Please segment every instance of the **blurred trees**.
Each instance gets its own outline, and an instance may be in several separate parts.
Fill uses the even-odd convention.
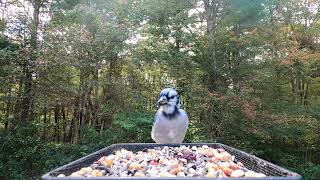
[[[252,1],[240,0],[189,0],[185,1],[169,0],[164,1],[148,0],[111,0],[43,1],[45,0],[19,1],[4,0],[0,2],[0,134],[0,160],[0,179],[22,178],[26,176],[37,178],[41,173],[110,144],[121,142],[151,142],[150,133],[158,94],[163,87],[172,86],[178,89],[184,107],[190,116],[190,127],[185,142],[221,142],[247,151],[265,159],[303,174],[306,179],[316,179],[320,178],[319,157],[320,143],[319,139],[320,101],[319,1],[311,0],[298,1],[256,0]],[[34,154],[41,155],[41,158],[34,158]]]

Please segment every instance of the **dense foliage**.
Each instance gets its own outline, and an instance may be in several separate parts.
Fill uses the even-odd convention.
[[[306,180],[320,179],[320,15],[320,1],[316,0],[185,0],[60,0],[56,1],[42,0],[1,0],[0,6],[0,179],[37,179],[47,171],[114,143],[127,142],[152,142],[150,135],[158,94],[163,87],[176,87],[181,97],[182,103],[190,118],[190,125],[185,142],[221,142],[240,149],[302,174]]]

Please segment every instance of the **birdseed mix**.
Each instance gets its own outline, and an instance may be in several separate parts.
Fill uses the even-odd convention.
[[[105,176],[128,177],[206,177],[210,178],[221,177],[265,177],[267,175],[249,170],[240,162],[235,159],[236,158],[223,149],[217,149],[204,145],[200,147],[193,146],[191,147],[182,146],[178,147],[169,147],[167,146],[144,149],[135,153],[124,149],[117,151],[113,154],[107,156],[103,156],[88,167],[84,167],[68,176],[59,173],[58,177],[100,177]]]

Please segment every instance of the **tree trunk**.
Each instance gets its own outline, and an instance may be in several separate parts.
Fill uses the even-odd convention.
[[[291,86],[292,98],[293,102],[296,103],[296,81],[293,74],[292,73],[291,71],[290,78],[291,76],[290,81]]]
[[[80,91],[79,92],[80,96],[79,105],[79,119],[78,138],[78,142],[82,142],[81,141],[83,137],[83,130],[86,124],[87,105],[86,106],[87,102],[88,90],[89,90],[88,85],[88,76],[86,71],[84,70],[80,70],[80,82],[79,87]]]
[[[26,72],[25,73],[24,88],[23,99],[21,103],[22,103],[21,118],[21,122],[24,123],[31,120],[30,114],[31,110],[32,96],[32,74],[28,68],[26,67],[24,68]]]
[[[66,142],[67,135],[66,128],[67,124],[66,119],[66,115],[64,106],[62,104],[61,109],[62,114],[63,126],[63,142]]]
[[[11,101],[12,103],[11,98],[11,88],[9,88],[8,91],[9,91],[7,95],[7,99],[8,98],[6,105],[7,104],[6,108],[5,117],[5,132],[7,132],[9,124],[9,119],[11,108],[10,109],[11,105]]]
[[[215,91],[217,87],[216,81],[217,77],[216,70],[215,47],[214,49],[215,43],[216,21],[217,17],[219,3],[218,0],[203,0],[205,6],[207,27],[208,42],[206,55],[207,53],[207,61],[209,62],[208,79],[208,85],[209,91]]]
[[[110,61],[109,68],[109,72],[108,77],[106,83],[105,89],[104,100],[106,103],[106,104],[111,101],[116,102],[117,98],[116,99],[116,94],[114,94],[114,84],[116,79],[115,78],[120,76],[118,72],[119,71],[119,67],[117,67],[117,58],[115,55]],[[107,114],[100,120],[102,120],[101,124],[102,122],[101,130],[105,129],[110,127],[112,123],[113,112],[112,111],[108,114]]]
[[[302,105],[307,105],[308,103],[308,97],[309,83],[305,83],[305,88],[303,89],[302,100]]]
[[[77,132],[77,127],[78,113],[78,109],[79,107],[78,102],[77,100],[74,106],[73,115],[70,126],[67,140],[68,142],[72,143],[74,142],[74,138],[75,134],[72,132]]]
[[[19,78],[19,82],[17,97],[15,103],[14,115],[14,119],[19,119],[21,114],[21,100],[23,85],[23,78],[21,75]]]
[[[304,88],[305,84],[302,79],[299,84],[299,95],[300,99],[299,97],[300,101],[300,104],[303,105],[304,103],[304,94],[305,86]]]
[[[101,65],[100,63],[96,63],[96,65],[93,78],[94,78],[94,90],[93,88],[94,94],[94,101],[93,103],[90,101],[92,104],[92,122],[91,127],[95,128],[97,130],[100,128],[98,127],[97,126],[98,121],[99,123],[98,115],[100,111],[100,107],[99,92],[99,70]]]
[[[46,141],[47,131],[47,101],[46,99],[44,110],[44,116],[43,121],[44,125],[43,126],[43,131],[42,138],[45,142]]]
[[[22,123],[25,123],[33,118],[33,105],[34,101],[32,76],[34,72],[34,64],[36,57],[35,53],[37,49],[37,34],[39,23],[39,14],[40,10],[41,2],[40,0],[34,0],[33,2],[32,0],[33,8],[33,19],[31,27],[30,44],[30,52],[29,60],[25,61],[23,66],[24,76],[24,87],[22,100],[21,105],[22,111],[21,109],[21,114],[20,118]]]
[[[60,130],[59,125],[60,121],[59,123],[60,119],[60,108],[58,104],[56,104],[54,114],[55,123],[54,130],[55,134],[55,138],[54,138],[57,143],[61,142],[60,141]]]

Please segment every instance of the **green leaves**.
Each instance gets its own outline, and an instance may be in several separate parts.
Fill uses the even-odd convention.
[[[125,133],[123,138],[128,140],[131,142],[142,142],[146,141],[147,142],[151,142],[151,134],[150,136],[151,131],[151,127],[153,123],[154,117],[154,113],[149,113],[129,112],[121,112],[115,116],[115,119],[113,123],[113,127],[119,130],[124,132],[122,133]],[[119,133],[122,134],[121,132]]]
[[[264,9],[263,5],[269,2],[265,0],[256,0],[252,1],[242,0],[226,0],[224,5],[227,13],[226,19],[230,24],[230,25],[234,24],[238,24],[242,27],[247,27],[254,26],[258,25],[260,20],[264,17]]]
[[[0,169],[8,169],[0,172],[0,177],[22,179],[27,177],[36,178],[42,173],[111,144],[122,142],[152,142],[150,133],[156,107],[156,102],[161,88],[170,86],[178,89],[181,101],[190,118],[190,122],[186,142],[222,142],[251,152],[263,158],[300,172],[308,179],[318,176],[318,166],[317,151],[320,147],[319,129],[320,71],[318,1],[310,0],[305,1],[293,0],[284,1],[270,0],[229,0],[219,1],[216,21],[212,23],[216,32],[208,33],[205,21],[206,13],[203,1],[191,0],[184,1],[178,0],[60,0],[50,2],[50,8],[41,7],[41,13],[48,14],[51,20],[44,22],[41,18],[38,33],[38,50],[31,52],[28,46],[31,26],[28,12],[20,12],[17,21],[12,20],[2,2],[0,6],[4,16],[0,23],[0,78],[0,140],[0,163]],[[32,61],[33,104],[33,117],[28,128],[20,125],[19,116],[26,79],[26,63],[34,54],[37,58]],[[18,7],[24,3],[13,0],[11,6]]]

